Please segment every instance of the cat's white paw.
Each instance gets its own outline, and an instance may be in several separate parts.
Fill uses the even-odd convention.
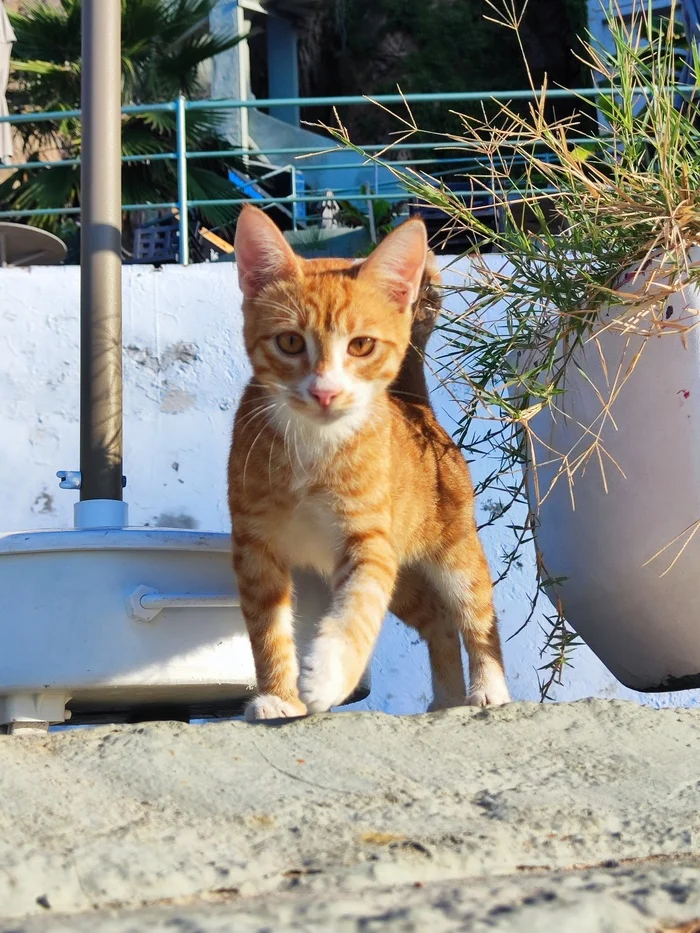
[[[481,707],[504,705],[512,701],[504,678],[493,676],[472,690],[466,700],[466,705]]]
[[[341,639],[332,635],[321,635],[314,640],[306,657],[302,660],[298,685],[300,696],[310,713],[327,711],[332,707],[342,704],[347,697],[344,657],[346,646]]]
[[[298,717],[305,715],[302,705],[283,700],[275,695],[263,694],[252,699],[246,706],[244,715],[247,721],[254,721],[270,719],[278,719]]]

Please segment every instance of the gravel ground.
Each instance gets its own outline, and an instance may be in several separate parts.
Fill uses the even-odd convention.
[[[461,709],[404,719],[371,713],[323,715],[281,724],[225,723],[203,726],[163,723],[78,730],[33,737],[0,736],[0,918],[0,933],[136,933],[145,930],[202,933],[281,931],[517,931],[521,933],[654,933],[679,927],[686,933],[700,931],[700,710],[654,710],[623,702],[598,700],[558,705],[515,704],[496,710]]]

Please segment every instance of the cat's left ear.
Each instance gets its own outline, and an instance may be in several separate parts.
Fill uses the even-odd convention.
[[[359,278],[371,278],[380,283],[393,301],[405,308],[409,308],[417,300],[428,254],[427,236],[425,226],[420,219],[406,221],[396,228],[376,249],[362,265],[358,274]]]

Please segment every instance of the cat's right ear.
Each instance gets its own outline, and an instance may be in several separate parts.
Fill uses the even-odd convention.
[[[234,246],[240,287],[245,297],[252,298],[256,297],[264,287],[274,281],[284,280],[298,276],[300,272],[300,264],[295,254],[273,221],[259,209],[250,205],[244,205],[237,223]]]

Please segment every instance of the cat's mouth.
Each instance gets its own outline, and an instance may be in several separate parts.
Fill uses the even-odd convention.
[[[330,424],[338,421],[350,413],[350,409],[346,408],[338,409],[314,409],[309,409],[312,419],[321,424]]]
[[[316,424],[325,425],[332,424],[338,421],[352,412],[354,406],[350,405],[333,405],[323,406],[292,396],[289,400],[290,407],[301,413],[308,419]]]

